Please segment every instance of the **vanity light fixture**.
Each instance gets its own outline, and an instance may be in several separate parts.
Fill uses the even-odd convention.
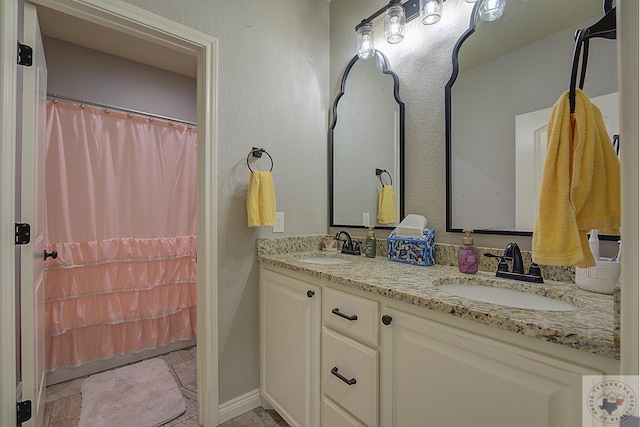
[[[368,59],[372,57],[375,53],[375,48],[373,38],[373,27],[370,22],[364,20],[356,27],[357,35],[357,54],[360,59]]]
[[[440,20],[442,13],[442,4],[443,0],[419,0],[420,9],[420,13],[421,19],[423,24],[427,25],[431,25],[436,23]]]
[[[356,27],[357,37],[357,54],[362,59],[367,59],[373,57],[375,50],[373,40],[373,29],[372,20],[385,13],[384,26],[386,41],[393,44],[401,42],[404,37],[404,30],[405,24],[418,16],[422,16],[424,8],[427,17],[422,17],[422,22],[426,25],[430,25],[438,21],[442,13],[442,3],[447,0],[408,0],[403,3],[399,0],[391,0],[388,5],[383,7],[367,18],[362,20]]]
[[[502,15],[504,11],[505,7],[505,0],[483,0],[478,11],[479,17],[481,20],[490,22],[499,19]]]
[[[392,0],[387,8],[384,21],[384,25],[385,35],[387,42],[393,44],[398,43],[404,39],[404,31],[406,20],[404,7],[400,4],[402,0]]]

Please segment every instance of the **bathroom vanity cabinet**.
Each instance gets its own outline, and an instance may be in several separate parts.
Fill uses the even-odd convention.
[[[273,406],[291,426],[331,427],[348,426],[393,427],[438,426],[582,426],[582,375],[595,375],[612,372],[618,362],[601,357],[580,358],[582,351],[562,348],[560,353],[550,354],[547,349],[560,346],[505,331],[479,324],[400,301],[263,263],[260,272],[261,346],[261,396],[264,405]],[[312,298],[307,297],[307,290],[315,292]]]

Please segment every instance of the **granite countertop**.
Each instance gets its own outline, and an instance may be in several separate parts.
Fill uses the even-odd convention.
[[[444,265],[424,267],[392,262],[383,257],[370,258],[326,252],[301,247],[301,251],[282,253],[265,253],[258,251],[258,258],[260,262],[311,276],[337,284],[375,294],[429,309],[478,322],[488,325],[614,359],[620,359],[619,348],[614,341],[614,297],[580,290],[575,284],[548,280],[543,285],[496,278],[494,273],[479,272],[475,275],[460,273],[457,268]],[[479,280],[489,286],[518,290],[559,299],[577,306],[577,311],[546,311],[514,308],[456,296],[439,289],[438,286],[447,283],[465,283]],[[352,262],[345,264],[314,264],[302,262],[303,257],[340,257]]]

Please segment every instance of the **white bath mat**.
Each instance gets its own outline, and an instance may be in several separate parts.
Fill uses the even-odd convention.
[[[186,409],[186,404],[165,360],[154,358],[138,363],[90,376],[83,383],[81,387],[82,397],[79,427],[107,427],[122,426],[153,427],[161,425],[182,414]]]

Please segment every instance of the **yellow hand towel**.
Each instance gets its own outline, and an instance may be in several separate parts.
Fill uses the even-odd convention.
[[[398,216],[395,193],[393,187],[390,185],[384,185],[379,192],[378,210],[377,219],[380,224],[398,223]]]
[[[247,203],[248,223],[249,227],[274,226],[275,222],[276,202],[275,193],[272,175],[270,171],[252,171],[250,177],[248,190]]]
[[[547,130],[547,149],[539,197],[539,207],[532,241],[533,261],[540,264],[553,265],[575,265],[582,268],[596,265],[588,244],[587,233],[593,228],[616,233],[620,223],[620,164],[605,127],[600,110],[591,102],[583,91],[576,89],[576,108],[574,114],[570,114],[568,91],[563,94],[553,107]]]

